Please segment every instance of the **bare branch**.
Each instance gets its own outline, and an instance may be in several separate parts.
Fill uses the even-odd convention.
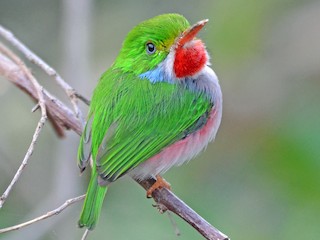
[[[90,105],[90,100],[87,99],[83,96],[78,93],[75,93],[75,96],[78,98],[88,106]]]
[[[24,158],[21,164],[11,182],[3,194],[0,198],[0,207],[1,209],[6,200],[15,183],[17,182],[28,162],[32,154],[36,143],[42,128],[45,122],[45,119],[41,117],[41,118],[39,121],[33,136],[32,141]]]
[[[79,120],[75,117],[72,111],[64,104],[43,88],[43,93],[46,107],[48,114],[54,122],[60,126],[62,126],[67,129],[71,129],[80,135],[82,131],[82,127]],[[7,57],[0,53],[0,75],[2,75],[30,96],[33,100],[38,101],[37,93],[34,87],[28,79],[27,77],[22,71],[19,66]]]
[[[65,92],[69,98],[71,103],[72,103],[76,116],[81,120],[82,120],[81,112],[78,106],[78,98],[77,96],[82,96],[79,99],[84,100],[85,98],[85,102],[88,102],[88,100],[75,91],[67,82],[65,82],[59,74],[43,60],[38,56],[35,54],[21,42],[14,36],[14,34],[0,25],[0,35],[4,38],[18,50],[22,53],[23,53],[26,58],[33,63],[38,66],[46,72],[49,76],[53,77],[58,84]]]
[[[8,49],[0,43],[0,51],[2,52],[12,59],[21,69],[31,82],[35,88],[38,100],[38,103],[41,109],[41,117],[38,123],[32,139],[31,143],[25,156],[21,164],[11,182],[3,194],[0,198],[0,207],[1,209],[6,200],[15,183],[17,182],[28,162],[33,152],[36,143],[40,133],[47,119],[45,103],[43,93],[43,88],[37,81],[30,72],[29,70],[19,58]]]
[[[38,103],[41,109],[41,113],[43,118],[46,118],[46,108],[44,102],[43,92],[43,88],[34,77],[21,59],[11,51],[7,48],[4,45],[0,44],[0,51],[10,58],[11,59],[20,67],[23,72],[28,78],[31,82],[35,88],[37,93],[38,99]]]
[[[85,194],[74,198],[69,199],[62,204],[62,205],[57,208],[42,215],[38,217],[23,223],[13,226],[6,228],[0,229],[0,234],[12,231],[17,230],[35,223],[48,218],[59,214],[68,207],[74,203],[78,202],[84,199],[85,198]]]
[[[85,240],[89,234],[90,230],[86,229],[81,239],[81,240]]]
[[[169,190],[165,188],[160,188],[162,189],[157,189],[153,191],[152,196],[156,202],[158,204],[162,205],[166,208],[180,217],[192,226],[201,234],[208,240],[228,240],[229,238],[224,234],[210,224],[192,209],[180,199],[173,193]],[[138,182],[146,191],[156,182],[156,179],[151,179]]]

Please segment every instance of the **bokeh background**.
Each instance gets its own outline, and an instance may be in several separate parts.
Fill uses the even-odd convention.
[[[215,142],[209,145],[208,150],[188,164],[171,170],[164,176],[172,185],[175,193],[211,223],[233,239],[259,240],[280,239],[320,239],[320,66],[320,1],[268,0],[264,1],[244,0],[175,0],[97,1],[81,0],[0,0],[0,24],[8,28],[31,49],[51,65],[73,86],[85,96],[90,97],[101,73],[111,65],[127,32],[140,21],[162,13],[177,12],[187,17],[191,23],[206,18],[211,19],[200,36],[205,42],[212,57],[212,64],[220,79],[224,97],[224,113],[221,127]],[[38,216],[60,205],[67,199],[84,193],[89,179],[88,172],[80,176],[75,161],[79,137],[73,132],[68,133],[64,140],[58,140],[48,123],[41,135],[30,162],[0,212],[0,228],[16,224]],[[160,215],[151,205],[153,200],[147,200],[143,189],[130,179],[125,177],[113,184],[106,198],[99,224],[87,239],[181,239],[185,240],[203,239],[196,231],[179,219],[174,217],[183,236],[177,238],[166,214]],[[31,140],[39,115],[30,111],[34,104],[28,97],[5,79],[0,77],[0,193],[4,191],[21,162]],[[59,215],[20,230],[0,235],[0,239],[18,240],[23,239],[80,239],[84,232],[76,226],[82,203],[77,203]],[[38,68],[28,63],[39,81],[59,98],[66,100],[65,96],[55,83]],[[87,107],[82,105],[83,112],[87,112]]]

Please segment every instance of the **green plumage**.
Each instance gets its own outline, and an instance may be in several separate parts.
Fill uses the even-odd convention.
[[[177,37],[191,25],[188,22],[183,16],[176,14],[163,14],[165,15],[160,15],[145,21],[141,23],[129,32],[123,44],[122,48],[114,64],[114,68],[121,68],[122,71],[127,72],[131,72],[138,75],[152,69],[165,59],[169,52],[172,45]],[[151,41],[157,46],[158,51],[152,55],[148,55],[145,50],[146,42],[148,42]]]
[[[110,69],[103,74],[94,92],[88,116],[88,121],[81,139],[78,152],[78,165],[82,171],[87,166],[90,155],[93,161],[92,173],[86,198],[79,222],[79,226],[85,226],[91,230],[97,222],[108,183],[112,182],[140,164],[158,153],[166,147],[194,132],[199,127],[197,123],[202,116],[207,114],[213,105],[204,93],[192,91],[183,84],[170,84],[166,82],[151,83],[148,79],[141,79],[138,75],[152,69],[160,63],[166,57],[175,38],[189,26],[188,22],[180,15],[170,14],[172,15],[162,15],[142,23],[130,32],[117,59]],[[145,44],[149,39],[156,43],[159,54],[149,55],[145,52]]]
[[[81,212],[81,217],[78,223],[80,227],[87,226],[88,229],[91,230],[94,228],[99,218],[104,198],[105,195],[107,191],[107,186],[99,186],[97,179],[98,175],[96,171],[92,169],[91,177],[83,207],[82,214]]]

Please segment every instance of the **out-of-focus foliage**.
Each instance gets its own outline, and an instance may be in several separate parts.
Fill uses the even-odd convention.
[[[224,95],[224,112],[222,124],[216,140],[197,159],[182,167],[173,169],[165,176],[179,196],[210,222],[234,239],[258,240],[281,239],[319,239],[320,193],[320,93],[320,30],[320,1],[268,0],[264,1],[242,0],[222,0],[128,1],[96,1],[2,0],[0,4],[0,23],[14,32],[23,42],[55,68],[77,89],[89,97],[100,75],[113,61],[127,32],[140,21],[162,13],[178,12],[186,16],[191,23],[206,18],[211,20],[200,36],[205,42],[212,57],[212,65],[219,76]],[[28,220],[56,207],[66,199],[84,193],[87,187],[88,173],[80,177],[75,162],[78,136],[71,132],[65,140],[57,140],[49,124],[47,124],[30,162],[0,213],[0,227],[5,227]],[[108,193],[99,224],[89,239],[175,239],[168,217],[159,215],[151,206],[152,200],[145,200],[145,192],[129,178],[124,178],[113,184]],[[34,104],[21,92],[1,77],[0,82],[0,109],[1,113],[0,138],[0,193],[4,191],[24,156],[40,114],[29,113]],[[0,239],[80,239],[83,231],[78,229],[76,225],[82,203],[78,203],[60,215],[15,232],[0,235]],[[60,97],[65,97],[56,85],[37,68],[29,64],[42,83]],[[176,219],[182,234],[181,239],[201,239],[200,235],[180,220]],[[70,45],[66,44],[74,28],[90,35],[89,39],[82,34],[70,41],[76,52],[70,53]],[[87,10],[80,22],[74,21],[74,15],[87,1]]]

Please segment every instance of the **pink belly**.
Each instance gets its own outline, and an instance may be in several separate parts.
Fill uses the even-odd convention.
[[[202,128],[191,134],[187,137],[167,147],[159,153],[138,166],[129,173],[129,175],[136,179],[143,179],[163,173],[175,165],[180,165],[190,160],[199,153],[206,147],[209,142],[213,140],[216,134],[220,124],[221,118],[221,110],[219,106],[215,106],[211,111],[207,122]]]

